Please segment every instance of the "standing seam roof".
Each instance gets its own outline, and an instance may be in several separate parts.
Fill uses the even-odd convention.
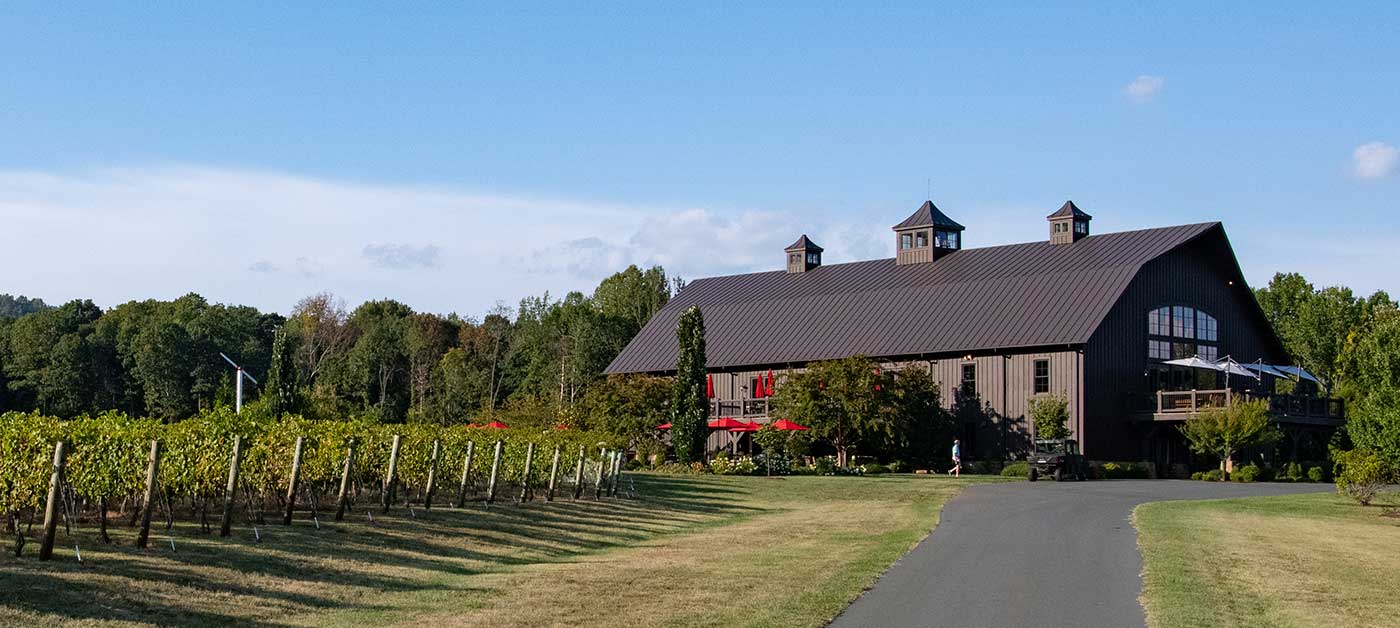
[[[899,266],[892,258],[823,266],[801,274],[773,271],[699,279],[690,283],[657,313],[609,366],[606,373],[673,371],[677,352],[675,329],[681,312],[692,306],[701,307],[707,326],[707,368],[718,369],[752,365],[796,363],[861,354],[880,357],[1086,343],[1143,264],[1217,227],[1219,223],[1197,224],[1090,236],[1070,245],[1053,245],[1045,241],[956,251],[934,262]]]

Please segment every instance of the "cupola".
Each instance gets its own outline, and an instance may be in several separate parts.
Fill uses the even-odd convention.
[[[1089,223],[1092,217],[1078,208],[1071,200],[1067,200],[1061,208],[1046,217],[1050,225],[1050,244],[1071,244],[1089,235]]]
[[[785,249],[787,260],[787,273],[802,273],[817,267],[821,265],[821,255],[823,249],[810,240],[804,233],[791,245]]]
[[[961,237],[964,227],[941,212],[930,200],[921,205],[911,216],[893,227],[896,238],[896,264],[901,265],[932,262],[961,248]]]

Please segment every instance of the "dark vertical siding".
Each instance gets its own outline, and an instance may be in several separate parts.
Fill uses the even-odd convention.
[[[1147,426],[1138,425],[1132,416],[1145,405],[1150,390],[1144,373],[1147,368],[1147,317],[1149,310],[1168,305],[1185,305],[1206,311],[1218,320],[1220,355],[1232,355],[1242,363],[1262,358],[1267,362],[1287,361],[1271,329],[1259,314],[1252,293],[1240,275],[1223,230],[1218,228],[1144,265],[1087,344],[1085,352],[1085,372],[1087,437],[1083,443],[1086,454],[1094,458],[1131,460],[1146,459],[1145,440]]]

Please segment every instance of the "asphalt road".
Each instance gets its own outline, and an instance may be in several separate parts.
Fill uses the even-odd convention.
[[[1120,480],[1112,481],[985,484],[973,486],[945,505],[936,530],[897,563],[830,625],[837,628],[1035,627],[1126,628],[1145,626],[1144,614],[1138,600],[1141,590],[1141,560],[1129,514],[1137,504],[1156,501],[1272,495],[1333,490],[1329,485],[1246,484],[1167,480]]]

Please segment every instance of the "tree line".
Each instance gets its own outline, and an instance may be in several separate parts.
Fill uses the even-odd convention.
[[[378,421],[453,424],[496,419],[527,426],[582,425],[590,416],[590,398],[627,396],[598,390],[608,385],[601,371],[681,285],[658,266],[645,270],[632,266],[602,281],[590,295],[574,291],[557,300],[547,294],[523,299],[514,310],[500,304],[480,318],[419,312],[395,300],[367,301],[352,310],[329,292],[308,296],[285,315],[237,305],[214,304],[194,293],[169,301],[134,301],[104,310],[88,300],[75,300],[53,308],[36,299],[3,295],[4,316],[0,316],[0,410],[34,411],[64,419],[111,410],[172,423],[221,406],[233,406],[234,370],[219,355],[224,352],[260,381],[246,388],[245,397],[274,414],[299,414],[311,419],[371,418]]]
[[[1357,475],[1363,467],[1373,470],[1366,485],[1400,480],[1400,307],[1384,290],[1363,298],[1344,286],[1318,288],[1297,273],[1276,274],[1267,286],[1257,289],[1255,294],[1266,316],[1293,357],[1317,377],[1326,391],[1345,400],[1347,422],[1332,444],[1333,457]],[[1358,478],[1339,475],[1339,484],[1352,482]]]

